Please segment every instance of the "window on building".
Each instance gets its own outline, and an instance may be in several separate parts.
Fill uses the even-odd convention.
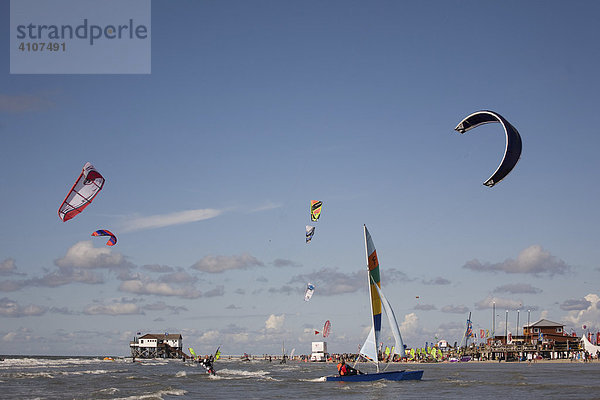
[[[538,328],[534,328],[533,331],[535,333],[539,333],[540,331],[540,329]]]
[[[562,328],[556,328],[556,332],[558,333],[562,333],[563,329],[562,331]]]

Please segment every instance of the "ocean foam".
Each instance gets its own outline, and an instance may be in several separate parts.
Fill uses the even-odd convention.
[[[167,389],[165,390],[160,390],[156,392],[147,393],[147,394],[130,396],[128,397],[116,398],[113,400],[138,400],[159,399],[163,399],[163,395],[176,396],[183,396],[188,392],[181,389]]]

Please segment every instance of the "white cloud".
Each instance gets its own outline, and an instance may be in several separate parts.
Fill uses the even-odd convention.
[[[323,296],[343,294],[356,292],[361,289],[367,289],[367,285],[364,271],[358,271],[350,273],[341,272],[335,269],[326,268],[306,274],[295,275],[288,283],[300,283],[304,285],[308,282],[313,282],[319,294]],[[302,290],[306,287],[302,286]]]
[[[60,268],[83,268],[87,269],[100,268],[114,269],[129,268],[134,266],[127,261],[124,256],[119,253],[113,252],[110,248],[106,247],[94,248],[92,241],[81,241],[69,248],[65,256],[59,259],[55,260],[55,264]]]
[[[23,288],[32,286],[37,287],[55,287],[73,283],[99,284],[104,282],[103,276],[91,270],[94,269],[105,269],[117,273],[120,280],[124,276],[128,276],[131,269],[135,268],[135,265],[126,260],[124,256],[106,247],[94,248],[92,241],[83,241],[75,244],[68,249],[65,256],[54,261],[58,269],[47,272],[43,276],[20,280],[4,281],[0,281],[0,291],[15,291]],[[14,272],[13,274],[20,275],[25,275]],[[10,268],[11,261],[6,268]]]
[[[126,315],[143,314],[143,312],[138,305],[132,302],[115,301],[107,305],[103,304],[94,304],[86,306],[83,311],[85,314],[92,315],[112,315],[110,316]]]
[[[234,343],[245,343],[249,342],[250,337],[248,333],[234,333],[236,334],[232,334],[228,335]]]
[[[565,274],[572,268],[563,261],[547,252],[538,245],[532,245],[521,251],[516,259],[508,259],[503,262],[494,264],[488,263],[482,263],[476,259],[467,262],[462,268],[470,269],[475,271],[515,273],[538,275],[546,274],[550,276],[557,274]]]
[[[20,328],[15,331],[9,331],[2,337],[2,341],[9,342],[27,342],[35,338],[29,328]]]
[[[534,294],[542,292],[542,290],[534,287],[532,285],[524,283],[518,283],[516,284],[508,284],[500,286],[494,289],[494,293],[510,293],[514,294],[523,293],[527,293]]]
[[[18,338],[18,333],[16,332],[9,332],[3,336],[2,339],[2,340],[6,342],[10,342],[15,341],[16,338]]]
[[[248,254],[244,254],[236,256],[206,256],[190,267],[200,271],[211,273],[220,273],[229,270],[246,269],[257,266],[264,266],[264,264],[254,257]]]
[[[54,287],[76,282],[91,284],[99,284],[104,282],[103,277],[91,271],[77,268],[64,268],[57,271],[54,271],[45,275],[40,278],[34,278],[24,281],[25,284],[29,286]]]
[[[161,281],[169,283],[195,283],[199,278],[192,276],[183,270],[181,268],[179,271],[163,275],[160,279]]]
[[[509,310],[525,309],[525,308],[533,310],[538,308],[534,306],[524,306],[522,300],[500,298],[500,297],[489,296],[484,299],[476,303],[475,306],[478,310],[489,309],[493,308],[495,303],[496,310],[508,309]]]
[[[22,306],[17,302],[13,300],[9,299],[5,297],[5,298],[0,299],[0,316],[17,318],[21,317],[38,316],[45,314],[47,311],[47,307],[30,304],[26,306]]]
[[[146,279],[133,279],[129,280],[123,281],[119,287],[119,290],[132,293],[148,295],[169,296],[176,296],[193,299],[201,296],[201,292],[196,289],[192,286],[177,287],[167,283],[154,281]]]
[[[121,231],[124,232],[128,232],[158,228],[195,222],[214,218],[222,214],[224,210],[212,209],[193,209],[195,210],[180,211],[167,214],[163,214],[132,218],[124,222]]]
[[[599,306],[600,298],[597,294],[589,294],[584,297],[585,301],[589,302],[589,305],[584,309],[570,311],[564,319],[567,323],[571,323],[577,329],[586,324],[589,330],[595,331],[600,330],[600,310]]]
[[[404,335],[409,336],[413,336],[417,334],[419,318],[415,313],[410,313],[405,315],[404,319],[400,325],[400,331]]]
[[[422,283],[428,285],[447,285],[451,283],[448,279],[441,277],[437,277],[432,279],[427,280],[423,280]]]
[[[463,314],[469,311],[469,308],[463,305],[456,306],[452,305],[448,305],[441,308],[441,311],[447,313],[452,313]]]
[[[54,313],[65,315],[75,315],[78,313],[68,309],[67,307],[51,307],[49,310],[49,312]]]
[[[180,311],[188,311],[187,307],[181,306],[171,306],[162,301],[151,304],[147,304],[142,308],[146,310],[157,311],[167,311],[170,313],[175,314],[179,314]]]
[[[302,291],[304,290],[306,282],[312,282],[315,286],[320,296],[330,296],[356,292],[360,290],[368,290],[367,279],[365,279],[365,272],[362,270],[347,273],[339,271],[333,268],[324,268],[310,273],[297,275],[291,278],[288,284],[297,283],[302,284]],[[393,268],[388,268],[382,276],[382,281],[389,283],[400,280],[405,281],[411,280],[404,273]]]
[[[153,264],[151,265],[145,265],[140,268],[142,268],[152,272],[153,272],[163,273],[172,272],[176,270],[172,267],[164,265]]]
[[[27,282],[24,280],[16,281],[10,280],[6,280],[4,281],[0,281],[0,291],[6,292],[10,292],[19,290],[27,285]]]
[[[201,343],[212,343],[210,344],[217,342],[221,339],[222,335],[221,334],[218,330],[211,330],[204,332],[197,340]]]
[[[11,258],[8,258],[0,262],[0,275],[3,275],[18,274],[16,265],[15,260]],[[25,274],[21,274],[19,275],[23,275]]]
[[[218,285],[218,286],[210,290],[203,293],[203,297],[216,297],[223,296],[225,293],[224,286],[222,285]]]
[[[592,303],[584,298],[585,299],[569,299],[564,301],[560,306],[561,309],[567,311],[579,311],[588,309],[592,304]]]
[[[265,327],[267,330],[276,331],[280,330],[283,326],[285,319],[285,314],[284,314],[277,316],[273,314],[271,314],[265,322]]]
[[[0,291],[4,291],[7,292],[19,290],[25,287],[33,286],[36,287],[56,287],[76,282],[90,284],[99,284],[104,282],[102,276],[97,274],[92,271],[88,270],[73,268],[65,268],[45,274],[41,277],[36,277],[29,279],[14,281],[7,280],[5,281],[0,281]]]

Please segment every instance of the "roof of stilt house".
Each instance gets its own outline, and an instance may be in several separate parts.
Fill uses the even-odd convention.
[[[532,323],[528,325],[523,325],[526,327],[539,327],[537,328],[544,327],[552,327],[550,328],[559,327],[564,327],[564,324],[557,323],[546,319],[540,319],[540,320],[534,323]]]
[[[182,338],[181,334],[146,334],[138,338],[143,339],[150,339],[169,340],[173,340],[182,339]]]

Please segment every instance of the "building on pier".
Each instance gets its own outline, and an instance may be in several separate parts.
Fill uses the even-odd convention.
[[[132,358],[186,358],[190,357],[183,352],[183,344],[181,334],[166,334],[148,334],[138,337],[134,337],[134,340],[130,342],[130,347]]]
[[[523,326],[523,335],[526,340],[524,341],[530,343],[547,341],[548,342],[566,342],[569,340],[573,341],[573,338],[565,334],[564,325],[559,323],[553,322],[546,319],[543,319],[531,324]]]
[[[496,336],[487,339],[486,343],[478,346],[473,345],[465,353],[477,358],[497,360],[520,360],[533,359],[537,357],[541,357],[547,359],[559,359],[570,358],[574,352],[581,351],[581,339],[575,335],[570,335],[566,334],[563,324],[550,321],[546,319],[539,320],[539,321],[523,326],[523,335],[518,335]]]

